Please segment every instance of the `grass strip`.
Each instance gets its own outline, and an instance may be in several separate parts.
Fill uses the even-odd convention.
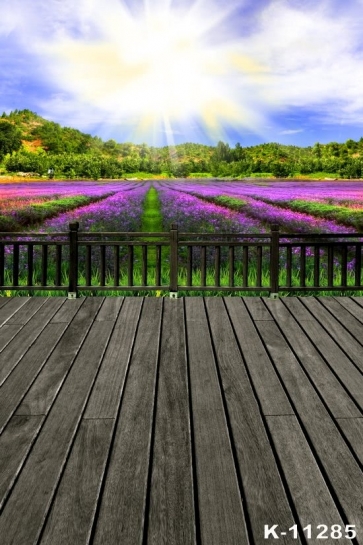
[[[37,224],[60,214],[104,199],[114,194],[114,192],[110,192],[101,196],[92,196],[88,197],[83,195],[68,197],[47,201],[43,203],[36,203],[12,212],[12,216],[4,215],[0,215],[0,231],[13,232],[20,231],[25,227]]]

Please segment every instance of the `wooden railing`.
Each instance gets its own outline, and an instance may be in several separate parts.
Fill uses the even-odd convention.
[[[133,232],[79,232],[79,223],[69,223],[69,231],[59,233],[0,233],[0,290],[64,290],[68,291],[68,298],[77,298],[79,290],[92,291],[129,291],[158,290],[169,291],[171,297],[177,297],[178,291],[267,292],[273,298],[277,297],[279,292],[334,291],[363,290],[362,277],[362,256],[363,234],[281,234],[278,225],[271,225],[271,233],[259,234],[219,233],[179,233],[176,224],[172,224],[169,232],[155,233]],[[306,286],[306,259],[313,259],[313,285]],[[322,287],[319,283],[322,269],[321,250],[327,258],[326,266],[327,284]],[[221,267],[226,261],[229,281],[227,286],[220,286]],[[161,282],[163,260],[168,254],[168,283]],[[347,285],[348,257],[353,264],[350,269],[354,274],[354,285]],[[338,257],[341,278],[339,286],[334,284],[334,269]],[[152,269],[155,273],[155,283],[149,284],[150,252],[154,252]],[[213,269],[214,285],[207,284],[207,270]],[[299,285],[292,285],[292,272],[299,271]],[[279,275],[282,270],[286,270],[286,283],[279,286]],[[249,272],[252,263],[254,268],[255,286],[249,282]],[[62,263],[68,263],[66,275],[69,280],[62,280]],[[120,270],[127,274],[127,284],[120,284]],[[137,269],[141,275],[141,284],[135,285],[134,274]],[[186,285],[178,284],[181,271],[186,275]],[[92,282],[96,261],[99,283]],[[200,273],[200,282],[195,285],[196,262]],[[19,285],[19,275],[25,276],[26,271],[27,283]],[[113,285],[106,285],[106,274],[112,275]],[[51,259],[53,283],[49,283],[49,265]],[[262,285],[262,274],[268,277],[268,285]],[[300,249],[299,257],[293,255],[294,248]],[[141,266],[136,266],[137,256],[141,257]],[[80,274],[85,279],[85,283],[79,284]],[[282,264],[284,250],[286,255],[286,262]],[[96,259],[94,246],[99,249]],[[235,256],[240,251],[241,257]]]

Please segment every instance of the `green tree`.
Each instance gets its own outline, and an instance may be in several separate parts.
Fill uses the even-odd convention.
[[[0,124],[0,160],[7,154],[20,149],[22,145],[21,134],[20,130],[11,123],[3,120]]]

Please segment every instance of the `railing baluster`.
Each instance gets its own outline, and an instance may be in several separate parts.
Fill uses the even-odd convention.
[[[361,261],[362,243],[356,243],[355,262],[355,286],[360,286],[361,284]]]
[[[172,297],[177,295],[178,287],[178,231],[177,224],[172,224],[170,231],[170,293]]]
[[[277,294],[279,285],[279,224],[271,224],[271,239],[270,262],[270,294]]]
[[[287,279],[286,286],[290,288],[292,284],[292,248],[293,247],[289,246],[286,249],[286,277]]]
[[[0,243],[0,285],[3,286],[5,282],[5,245],[4,243]]]
[[[74,222],[69,224],[69,239],[70,251],[69,274],[69,279],[68,298],[76,298],[78,294],[78,236],[79,222]]]

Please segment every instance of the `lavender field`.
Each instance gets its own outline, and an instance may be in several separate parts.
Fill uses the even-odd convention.
[[[236,182],[210,179],[209,180],[176,180],[129,181],[67,182],[9,184],[0,187],[0,230],[7,233],[18,231],[27,232],[54,232],[67,231],[69,222],[78,220],[81,231],[157,232],[168,231],[172,223],[177,223],[180,232],[207,233],[224,233],[261,234],[269,232],[271,223],[278,224],[282,234],[286,235],[283,240],[289,240],[288,235],[308,233],[363,234],[363,183],[346,181],[303,182],[299,181],[244,180]],[[5,270],[10,272],[12,264],[12,245],[5,245]],[[197,247],[193,252],[194,272],[197,278],[200,259]],[[284,266],[286,259],[281,251],[280,262],[280,281],[284,282]],[[299,281],[299,255],[294,255],[295,281]],[[337,283],[340,277],[339,256],[335,256],[334,261]],[[20,264],[26,274],[26,250],[20,255]],[[207,265],[212,267],[214,256],[212,247],[207,255]],[[354,269],[354,256],[348,255],[348,273]],[[313,252],[307,248],[307,268],[312,264]],[[167,275],[168,257],[163,253],[163,272]],[[97,276],[97,252],[95,247],[92,262]],[[179,258],[181,266],[185,265],[185,253],[182,249]],[[253,252],[251,252],[250,274],[253,280]],[[121,255],[121,265],[126,263],[126,249]],[[153,251],[150,250],[149,269],[153,266]],[[140,261],[140,254],[135,252],[135,267]],[[321,262],[324,271],[324,251],[320,250]],[[235,274],[242,274],[241,267],[237,264]],[[227,260],[227,254],[222,252],[222,258]],[[236,262],[240,264],[241,260],[236,254]]]

